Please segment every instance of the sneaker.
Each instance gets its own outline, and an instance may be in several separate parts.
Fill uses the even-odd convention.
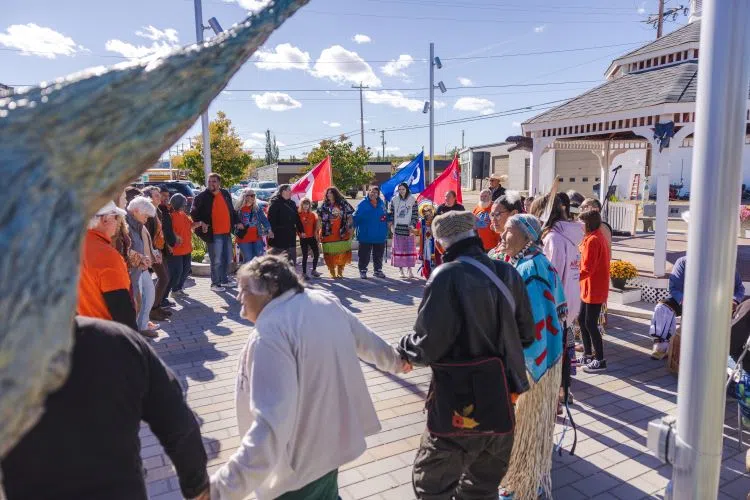
[[[312,270],[310,274],[312,275],[310,276],[317,278],[321,277],[321,273],[315,270]]]
[[[580,366],[588,365],[588,363],[594,359],[593,356],[589,355],[584,355],[575,359],[575,365]]]
[[[408,277],[413,280],[414,276],[412,268],[408,268]]]
[[[401,266],[401,268],[399,268],[400,276],[401,278],[405,278],[406,276],[404,272],[404,270]]]
[[[157,321],[163,321],[168,319],[169,317],[164,310],[157,308],[156,309],[152,309],[149,314],[149,319]]]
[[[669,344],[668,342],[654,342],[652,350],[650,357],[654,360],[661,360],[667,357]]]
[[[587,373],[594,373],[606,371],[607,367],[606,364],[606,360],[601,360],[593,359],[583,367],[583,371]]]
[[[367,279],[367,271],[365,270],[360,270],[360,278],[363,279]]]
[[[232,279],[227,282],[221,284],[222,287],[226,287],[233,288],[237,287],[237,281],[234,279]]]
[[[181,289],[172,292],[171,295],[173,298],[177,298],[186,297],[187,295],[188,294]]]
[[[385,279],[386,277],[386,276],[382,270],[377,270],[379,271],[375,271],[374,274],[375,277]]]
[[[175,304],[174,302],[170,301],[166,298],[165,297],[159,305],[159,307],[164,308],[174,306]]]
[[[152,330],[143,330],[138,333],[147,338],[153,339],[158,337],[158,333],[156,331]]]
[[[224,292],[225,290],[225,288],[219,285],[211,285],[210,290],[214,292]]]

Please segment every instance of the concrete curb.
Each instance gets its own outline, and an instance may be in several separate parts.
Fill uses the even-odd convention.
[[[608,314],[612,314],[620,316],[649,320],[652,319],[654,304],[642,302],[637,302],[635,306],[631,305],[614,304],[608,303]]]

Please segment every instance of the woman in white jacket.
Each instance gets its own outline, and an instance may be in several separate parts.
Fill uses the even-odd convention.
[[[211,500],[243,500],[254,492],[259,500],[315,498],[325,500],[338,499],[337,468],[359,457],[366,449],[365,437],[378,432],[380,427],[359,363],[361,359],[391,373],[405,373],[412,369],[394,349],[363,324],[332,295],[324,291],[305,289],[294,269],[286,260],[275,256],[263,256],[245,264],[238,273],[241,316],[255,324],[255,328],[240,356],[236,386],[236,408],[239,431],[243,438],[238,450],[211,478]]]
[[[542,236],[544,254],[550,261],[557,272],[563,284],[567,307],[567,311],[563,311],[564,316],[572,319],[565,324],[565,347],[563,367],[563,381],[569,381],[573,361],[575,357],[574,344],[572,330],[572,320],[577,318],[581,307],[580,286],[579,282],[580,274],[581,255],[578,247],[584,236],[584,231],[581,223],[569,221],[563,203],[556,197],[548,219],[544,224]],[[550,197],[547,195],[535,200],[531,208],[532,214],[540,218],[545,210]]]

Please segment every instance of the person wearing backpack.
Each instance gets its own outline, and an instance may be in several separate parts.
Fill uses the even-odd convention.
[[[523,279],[510,264],[489,259],[475,230],[475,217],[471,212],[453,211],[434,218],[431,228],[438,248],[443,254],[443,264],[434,270],[426,285],[413,333],[402,338],[398,344],[402,359],[414,365],[429,366],[434,374],[426,404],[427,424],[413,468],[413,485],[416,498],[497,498],[499,485],[507,469],[513,444],[515,423],[513,401],[529,388],[523,349],[534,343],[534,327],[530,304]],[[488,384],[487,380],[496,380],[497,384]]]

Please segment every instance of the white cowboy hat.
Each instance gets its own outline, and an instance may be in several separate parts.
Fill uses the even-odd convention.
[[[115,215],[126,216],[127,212],[121,208],[117,207],[113,201],[110,201],[95,213],[96,216]]]
[[[497,180],[501,182],[507,182],[509,177],[505,174],[494,174],[494,173],[489,176],[490,181],[491,180]]]

